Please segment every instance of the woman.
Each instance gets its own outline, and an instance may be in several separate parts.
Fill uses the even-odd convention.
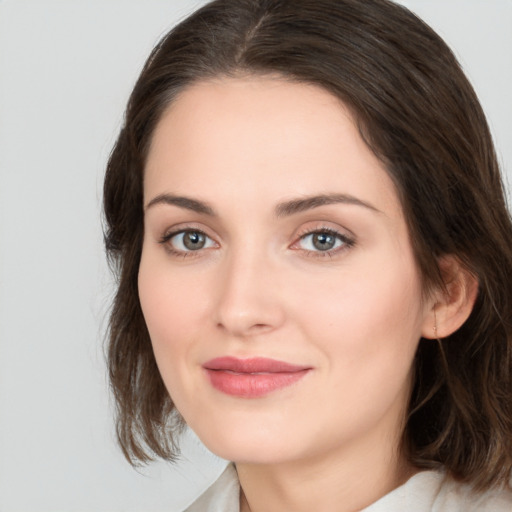
[[[109,161],[105,184],[106,245],[120,279],[110,324],[109,372],[118,407],[118,438],[130,462],[173,457],[174,437],[185,421],[212,451],[234,463],[189,510],[326,510],[341,511],[368,510],[511,510],[512,498],[508,485],[512,466],[512,228],[488,125],[473,91],[445,42],[409,11],[386,0],[217,0],[200,9],[168,34],[151,54],[129,100],[125,123]]]

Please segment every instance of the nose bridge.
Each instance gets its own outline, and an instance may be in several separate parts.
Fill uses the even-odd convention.
[[[275,284],[276,273],[277,269],[272,257],[263,247],[252,244],[247,244],[231,249],[227,254],[223,263],[222,270],[219,274],[219,291],[217,309],[217,324],[234,335],[241,336],[253,334],[278,327],[282,320],[282,309]]]

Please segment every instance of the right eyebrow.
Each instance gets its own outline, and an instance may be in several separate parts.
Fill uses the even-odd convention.
[[[156,205],[163,204],[172,205],[206,215],[211,216],[216,216],[214,209],[206,203],[201,201],[184,196],[179,196],[168,194],[161,194],[149,201],[145,208],[145,211]]]

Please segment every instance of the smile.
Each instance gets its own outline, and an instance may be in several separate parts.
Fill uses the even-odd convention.
[[[265,358],[238,359],[233,357],[221,357],[209,361],[203,365],[210,382],[214,388],[226,394],[244,398],[255,398],[262,397],[270,393],[289,386],[304,377],[312,368],[310,367],[294,365],[281,361]]]

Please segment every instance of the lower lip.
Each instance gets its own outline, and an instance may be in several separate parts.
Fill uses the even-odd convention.
[[[229,395],[246,398],[255,398],[262,397],[268,394],[291,385],[303,378],[309,370],[307,369],[294,372],[264,373],[238,373],[225,370],[214,370],[206,369],[207,374],[213,387],[222,392]]]

